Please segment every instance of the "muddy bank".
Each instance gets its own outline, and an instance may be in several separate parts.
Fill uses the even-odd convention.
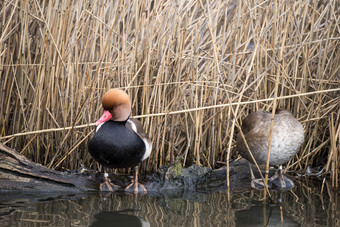
[[[180,163],[175,163],[175,164],[161,168],[157,173],[146,177],[146,186],[149,191],[164,193],[174,191],[197,191],[204,192],[227,191],[226,168],[224,167],[213,170],[209,168],[195,165],[183,169]],[[250,181],[248,165],[245,161],[239,161],[230,163],[230,184],[231,190],[245,190],[250,188]]]
[[[0,192],[11,191],[34,192],[34,191],[45,192],[61,191],[70,192],[79,192],[98,191],[100,182],[102,181],[102,174],[82,168],[81,169],[67,172],[61,172],[49,169],[39,164],[32,162],[25,157],[14,150],[0,143]],[[147,176],[141,176],[140,180],[146,187],[149,193],[176,194],[191,191],[211,192],[216,191],[227,191],[226,176],[226,167],[213,170],[209,168],[200,166],[193,166],[186,168],[182,168],[180,161],[169,166],[164,166],[157,172]],[[245,190],[250,188],[250,182],[248,166],[245,161],[239,161],[230,163],[230,182],[231,190]],[[110,177],[113,183],[120,185],[123,190],[131,181],[130,176],[122,176],[111,174]]]

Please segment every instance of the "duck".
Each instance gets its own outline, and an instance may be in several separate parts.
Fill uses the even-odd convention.
[[[294,187],[294,182],[282,173],[282,165],[288,162],[293,157],[296,155],[304,141],[304,130],[303,126],[293,115],[289,110],[283,109],[276,110],[273,120],[273,128],[271,141],[269,165],[272,166],[279,166],[275,175],[268,179],[268,185],[271,189],[288,190]],[[259,166],[266,164],[267,158],[268,146],[270,134],[270,128],[272,116],[272,113],[262,110],[250,113],[243,121],[240,132],[238,134],[236,140],[236,147],[241,156],[250,162],[254,164],[253,158],[250,156],[252,155]],[[251,183],[252,188],[262,189],[264,186],[262,179],[255,179],[255,178],[250,165]]]
[[[94,134],[88,145],[88,149],[91,157],[104,167],[104,182],[100,184],[100,191],[103,191],[104,185],[110,191],[115,191],[119,189],[119,186],[112,183],[105,168],[134,168],[134,176],[130,185],[125,188],[125,192],[142,193],[147,193],[146,187],[138,182],[138,168],[139,164],[150,156],[152,149],[152,142],[146,134],[140,121],[130,117],[131,113],[131,102],[130,98],[126,92],[118,88],[114,88],[107,91],[102,98],[102,106],[104,110],[103,114],[96,123],[97,126]]]

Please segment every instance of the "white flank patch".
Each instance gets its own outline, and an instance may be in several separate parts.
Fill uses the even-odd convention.
[[[106,122],[104,122],[100,124],[96,127],[96,133],[99,129],[99,128]]]
[[[143,140],[145,144],[146,149],[145,152],[144,157],[143,155],[142,161],[143,161],[150,156],[152,149],[152,143],[150,143],[150,141],[148,139],[144,138]]]
[[[137,130],[135,123],[132,121],[128,120],[128,121],[130,124],[134,132],[136,132],[138,135]]]

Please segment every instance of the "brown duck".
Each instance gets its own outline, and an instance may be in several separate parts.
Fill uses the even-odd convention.
[[[299,151],[300,147],[304,140],[304,129],[302,125],[293,115],[289,110],[279,110],[275,115],[273,120],[274,122],[272,136],[270,157],[269,164],[272,166],[279,166],[279,173],[270,178],[268,184],[269,186],[276,187],[280,189],[291,189],[294,185],[292,180],[282,174],[282,164],[287,162]],[[255,159],[258,165],[265,165],[267,157],[268,145],[270,133],[270,128],[272,113],[260,110],[261,111],[254,112],[248,115],[243,121],[241,129],[250,151]],[[239,133],[236,142],[237,148],[240,154],[252,164],[253,160],[244,141],[241,133]],[[263,187],[264,185],[261,179],[254,179],[253,174],[251,169],[252,179],[252,187],[257,188]]]

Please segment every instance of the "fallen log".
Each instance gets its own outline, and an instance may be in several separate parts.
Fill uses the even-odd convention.
[[[81,192],[98,191],[99,187],[99,183],[103,180],[102,175],[89,170],[85,171],[76,171],[62,172],[53,170],[31,161],[14,150],[0,143],[0,192],[13,191],[32,192],[36,191],[43,192]],[[214,170],[206,167],[193,165],[187,168],[183,168],[180,160],[168,166],[164,166],[154,173],[150,175],[140,177],[141,182],[146,186],[148,192],[155,193],[173,193],[177,194],[182,192],[199,191],[203,192],[222,191],[227,191],[226,172],[226,167]],[[239,161],[230,163],[230,184],[232,190],[245,190],[249,189],[250,183],[249,172],[247,162],[243,161]],[[118,185],[123,189],[129,184],[131,180],[130,176],[122,175],[111,175],[110,176],[112,182]]]
[[[0,143],[0,191],[43,191],[47,192],[58,191],[79,192],[92,191],[96,190],[95,181],[91,180],[87,174],[69,173],[56,171],[33,162],[28,159],[14,150]]]

